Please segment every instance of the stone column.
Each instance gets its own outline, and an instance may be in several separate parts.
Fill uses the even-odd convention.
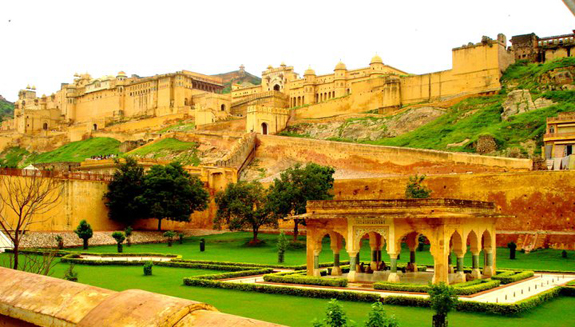
[[[479,252],[476,252],[472,253],[472,270],[471,275],[474,277],[472,278],[479,279],[483,277],[479,268]]]
[[[406,242],[409,248],[410,252],[410,262],[414,267],[414,271],[417,272],[416,258],[416,254],[415,252],[417,248],[419,243],[418,238],[419,234],[417,233],[409,233],[406,239]]]
[[[356,265],[356,269],[354,269],[358,272],[359,272],[359,268],[361,263],[360,258],[360,252],[358,251],[355,258]]]
[[[320,276],[319,267],[319,253],[321,252],[322,246],[321,239],[317,240],[315,235],[317,232],[311,228],[308,227],[307,231],[306,250],[307,276]]]
[[[494,256],[493,251],[494,250],[485,248],[484,250],[485,256],[485,264],[483,272],[483,275],[489,277],[493,276],[495,272],[494,267],[494,262],[493,258]]]
[[[331,241],[331,248],[334,254],[334,265],[332,269],[331,275],[334,276],[341,276],[342,272],[340,266],[340,252],[342,243],[341,240],[342,237],[338,234],[334,233],[334,234],[330,235]]]
[[[430,249],[432,255],[434,259],[434,274],[432,282],[433,284],[437,284],[442,282],[449,285],[448,270],[448,258],[450,250],[449,243],[449,239],[445,240],[441,232],[440,237],[430,239],[432,245]],[[433,237],[432,235],[427,237]]]
[[[348,253],[350,260],[350,269],[347,277],[348,281],[353,282],[357,280],[357,276],[356,263],[358,253],[353,251],[348,251]]]
[[[320,249],[316,249],[313,254],[314,254],[313,261],[313,276],[315,277],[319,277],[321,276],[319,264],[319,256],[321,252],[321,247]]]
[[[375,271],[377,270],[377,267],[380,261],[380,253],[382,246],[382,236],[374,232],[372,232],[369,236],[369,240],[371,251],[371,261],[370,265],[372,270]]]
[[[390,257],[390,273],[388,279],[389,282],[398,282],[401,280],[400,279],[397,273],[397,261],[398,253],[389,253]]]

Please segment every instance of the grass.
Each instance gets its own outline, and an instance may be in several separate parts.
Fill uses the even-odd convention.
[[[121,142],[113,138],[99,137],[73,142],[67,144],[52,151],[32,155],[25,160],[25,165],[32,163],[72,162],[80,162],[93,156],[113,154],[120,154],[119,147]]]
[[[168,157],[172,159],[180,161],[184,165],[188,164],[199,165],[200,161],[196,151],[197,145],[195,142],[186,142],[171,138],[166,138],[157,142],[145,145],[127,153],[124,155],[143,157],[150,157],[155,159],[159,159]]]
[[[31,154],[25,149],[18,147],[11,147],[4,150],[0,155],[0,166],[2,167],[15,168],[19,167],[21,162]]]
[[[165,133],[171,131],[187,131],[194,130],[195,128],[195,123],[191,122],[193,123],[180,123],[166,127],[158,131],[157,133]]]
[[[291,326],[311,326],[311,320],[324,317],[327,300],[290,296],[184,286],[181,278],[199,275],[221,273],[217,271],[153,266],[153,276],[143,276],[143,268],[139,266],[92,266],[76,265],[75,269],[79,274],[79,282],[112,290],[121,291],[134,288],[209,303],[223,312]],[[173,253],[182,254],[185,259],[195,259],[263,263],[276,263],[277,257],[275,246],[277,235],[261,234],[261,239],[267,242],[263,246],[255,248],[246,247],[245,243],[250,240],[251,233],[225,233],[225,234],[205,236],[206,242],[206,252],[199,252],[199,237],[186,238],[183,245],[177,244],[170,248],[165,244],[140,244],[123,248],[127,253],[148,252]],[[514,317],[502,317],[483,314],[454,312],[449,315],[450,326],[557,327],[575,326],[575,316],[566,314],[575,306],[575,298],[561,297],[544,304],[530,312]],[[553,250],[544,250],[526,254],[518,252],[516,260],[508,260],[508,250],[499,248],[497,260],[499,267],[506,266],[546,269],[575,269],[574,251],[569,251],[569,259],[561,259],[561,251]],[[430,309],[395,306],[386,306],[387,313],[396,316],[403,327],[430,325],[433,313]],[[361,326],[370,310],[370,303],[358,303],[341,301],[348,316]],[[286,254],[286,264],[305,264],[305,249],[289,250]],[[331,261],[332,257],[327,237],[323,243],[321,262]],[[68,265],[60,263],[55,266],[53,277],[62,278]],[[94,246],[88,251],[99,252],[116,252],[116,246]],[[431,258],[426,248],[426,252],[417,252],[418,263],[429,263]],[[368,258],[369,249],[368,242],[363,243],[361,256],[364,260]],[[408,252],[403,248],[400,261],[405,262],[409,257]],[[1,266],[6,255],[0,253]]]
[[[257,237],[266,243],[258,247],[250,247],[245,244],[251,240],[251,233],[245,232],[238,232],[207,236],[186,238],[183,245],[175,244],[172,248],[163,243],[157,244],[142,244],[130,247],[124,247],[124,252],[129,253],[149,252],[158,253],[172,253],[182,255],[184,259],[223,261],[241,262],[267,264],[277,264],[277,258],[276,245],[277,235],[271,234],[261,234]],[[526,254],[518,251],[514,260],[509,259],[509,248],[498,248],[497,255],[497,268],[507,268],[544,270],[575,270],[575,251],[567,251],[568,259],[562,258],[561,250],[545,249],[536,251]],[[289,249],[285,255],[285,265],[300,265],[306,263],[306,247],[299,249]],[[325,237],[323,241],[320,262],[332,262],[333,258],[329,238]],[[429,246],[425,246],[424,251],[416,251],[417,264],[433,265],[433,259],[429,252]],[[360,260],[368,262],[371,255],[368,241],[364,240],[361,247]],[[90,247],[90,251],[108,253],[117,251],[116,245]],[[409,259],[409,249],[404,245],[398,262],[408,263]],[[206,252],[199,252],[199,243],[201,238],[206,239]],[[468,250],[465,256],[465,266],[471,266],[471,254]],[[347,253],[342,250],[341,255],[342,262],[349,260]],[[382,256],[385,261],[389,263],[389,256],[383,251]],[[305,237],[299,237],[300,242],[305,242]],[[72,250],[82,251],[82,248],[73,248]]]

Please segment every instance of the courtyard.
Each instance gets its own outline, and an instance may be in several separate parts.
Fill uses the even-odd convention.
[[[181,283],[184,278],[189,277],[221,274],[222,271],[207,269],[154,266],[153,276],[144,276],[141,266],[106,265],[96,266],[77,264],[74,269],[78,272],[79,282],[108,289],[119,291],[136,288],[158,293],[209,303],[224,312],[291,326],[310,326],[313,319],[319,317],[326,307],[327,299],[321,299],[296,296],[258,293],[235,290],[188,286]],[[153,244],[137,244],[124,248],[126,254],[151,253],[181,255],[183,259],[196,260],[277,265],[276,234],[262,234],[260,238],[266,242],[258,247],[249,247],[245,245],[250,239],[250,233],[237,232],[206,236],[185,238],[183,244],[176,243],[170,248],[165,243]],[[450,325],[455,326],[471,325],[478,326],[571,326],[575,324],[575,319],[563,314],[575,306],[575,299],[571,297],[558,297],[543,304],[528,312],[513,316],[502,316],[480,313],[455,312],[450,315]],[[525,269],[575,271],[574,251],[568,251],[568,259],[562,258],[561,251],[549,249],[536,251],[528,254],[518,252],[516,260],[510,260],[508,249],[499,248],[497,252],[498,269],[519,268]],[[426,326],[434,312],[427,308],[386,305],[387,312],[396,316],[403,326]],[[341,301],[350,318],[361,325],[370,308],[370,303],[363,302]],[[306,262],[305,247],[295,249],[290,249],[286,252],[285,265],[290,266],[302,265]],[[433,260],[425,245],[423,250],[417,252],[418,265],[433,265]],[[90,253],[112,254],[117,252],[116,246],[95,246],[88,249]],[[69,264],[65,263],[57,263],[52,276],[62,278]],[[409,260],[409,248],[404,245],[397,265],[406,264]],[[360,253],[365,258],[370,258],[370,249],[368,240],[363,240]],[[323,250],[319,262],[331,262],[334,255]],[[201,253],[198,246],[202,237],[206,242],[206,251]],[[322,241],[324,248],[329,248],[330,240],[326,237]],[[342,251],[342,262],[350,260]],[[382,260],[389,262],[389,257],[382,253]],[[70,248],[76,252],[83,252],[82,248]],[[1,254],[0,261],[5,262],[6,254]],[[464,265],[471,266],[471,258]],[[305,237],[300,237],[300,242],[305,242]]]

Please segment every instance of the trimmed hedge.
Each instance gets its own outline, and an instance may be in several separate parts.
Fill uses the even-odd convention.
[[[474,280],[467,282],[453,285],[456,294],[461,295],[469,295],[494,288],[500,286],[500,281],[492,280]],[[374,289],[396,291],[425,293],[429,290],[429,286],[424,284],[397,283],[383,282],[378,282],[374,284]]]
[[[560,295],[564,296],[575,297],[575,287],[561,287]]]
[[[145,256],[166,257],[170,257],[178,259],[182,259],[182,256],[177,254],[151,253],[110,253],[88,252],[82,252],[65,250],[47,249],[20,249],[18,253],[27,254],[31,254],[42,255],[48,252],[55,252],[57,257],[63,257],[69,255],[87,255],[96,256],[119,257],[130,257]],[[13,249],[6,249],[6,252],[13,253]]]
[[[204,275],[194,276],[194,278],[213,280],[233,278],[240,277],[267,274],[273,272],[273,268],[264,268],[260,269],[246,270],[241,271],[226,273],[208,275]]]
[[[348,282],[348,280],[344,278],[326,278],[306,276],[300,273],[296,272],[295,273],[291,272],[292,273],[282,273],[270,274],[264,275],[264,281],[269,282],[285,283],[294,284],[316,285],[323,286],[346,287]]]
[[[533,275],[534,277],[534,272],[532,271],[524,271],[520,272],[510,271],[506,271],[495,275],[490,278],[494,280],[498,280],[503,284],[507,284],[515,282],[532,277]]]
[[[562,291],[558,286],[554,288],[520,301],[508,304],[506,303],[487,303],[472,301],[459,301],[457,307],[457,311],[476,312],[482,312],[501,315],[516,315],[530,310],[560,295]]]
[[[225,282],[214,280],[201,279],[194,277],[192,278],[184,278],[184,285],[225,289],[229,289],[245,291],[251,291],[270,294],[274,294],[300,296],[311,298],[319,298],[330,299],[335,298],[339,300],[362,302],[368,302],[372,303],[380,300],[380,295],[375,293],[362,293],[350,291],[343,291],[323,289],[301,288],[289,286],[279,286],[250,283],[241,283]]]
[[[240,262],[218,261],[201,260],[183,259],[176,259],[171,262],[189,262],[194,263],[215,264],[237,266],[254,267],[269,268],[286,269],[303,270],[307,269],[307,265],[287,265],[269,264],[247,263]],[[334,264],[332,261],[327,263],[320,263],[320,268],[332,267]],[[339,263],[342,265],[349,264],[349,261],[343,261]]]

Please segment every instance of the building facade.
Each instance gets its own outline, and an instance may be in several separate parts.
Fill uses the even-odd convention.
[[[532,62],[538,62],[542,63],[548,61],[561,58],[571,57],[575,56],[575,31],[571,34],[558,35],[540,38],[534,33],[514,36],[510,39],[514,51],[516,60],[526,60]]]

